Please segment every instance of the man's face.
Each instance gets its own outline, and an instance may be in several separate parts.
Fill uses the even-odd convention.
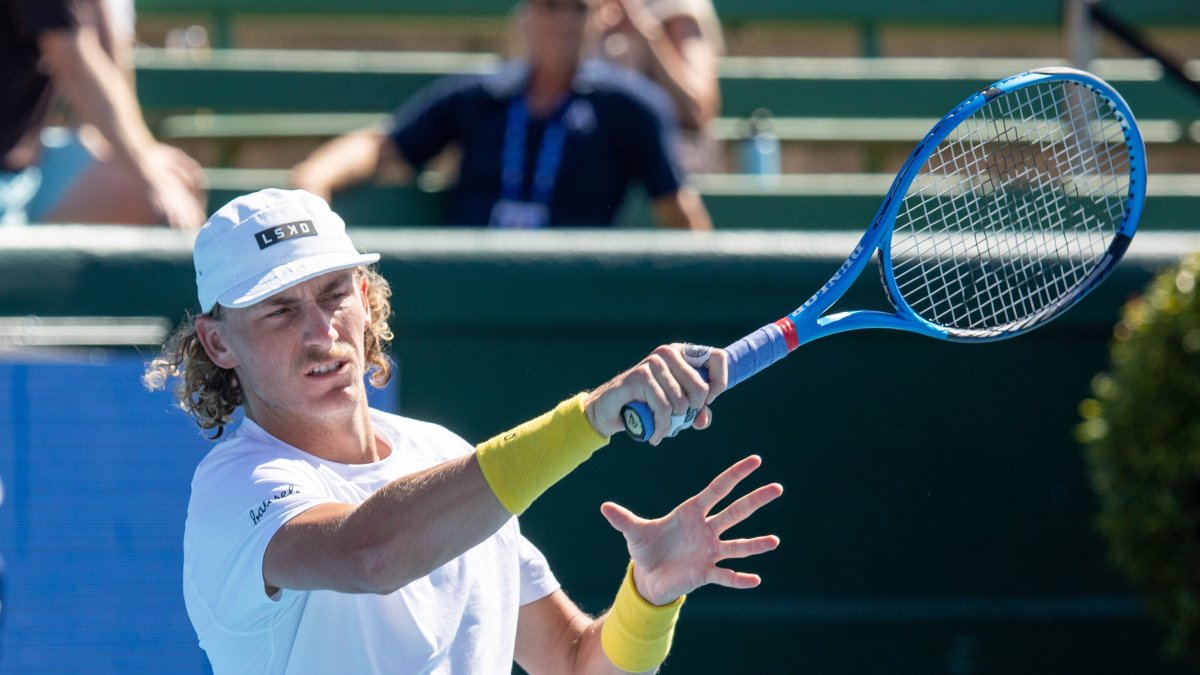
[[[531,58],[553,64],[574,63],[578,60],[595,0],[526,0],[529,8],[527,36]]]
[[[310,419],[338,418],[352,414],[365,402],[364,369],[364,334],[369,321],[366,282],[351,269],[318,276],[244,309],[221,309],[221,320],[207,320],[208,328],[201,330],[210,358],[219,366],[235,370],[244,395],[247,415],[265,427],[272,423],[287,423],[298,416]]]

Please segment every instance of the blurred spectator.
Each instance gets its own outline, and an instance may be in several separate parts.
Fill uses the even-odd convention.
[[[113,36],[114,43],[131,47],[134,45],[135,39],[136,11],[132,0],[103,0],[103,7],[108,17]],[[131,60],[127,62],[122,58],[115,58],[118,65],[124,69],[133,65]],[[131,56],[131,51],[126,51],[123,56]]]
[[[458,181],[453,189],[445,220],[447,224],[521,228],[612,225],[630,183],[642,183],[651,200],[656,218],[661,226],[692,229],[711,229],[711,222],[697,192],[686,184],[672,146],[677,131],[668,97],[648,79],[599,59],[584,59],[585,36],[600,0],[526,0],[518,8],[528,57],[511,60],[495,75],[447,77],[428,88],[396,112],[389,127],[365,129],[330,141],[293,169],[294,185],[328,198],[333,191],[372,178],[384,163],[419,169],[454,142],[462,152]]]
[[[688,172],[721,172],[722,168],[720,145],[711,134],[710,124],[720,111],[720,94],[718,76],[718,59],[724,52],[723,33],[711,0],[605,0],[599,14],[601,29],[599,52],[601,56],[645,75],[661,86],[673,101],[682,130],[680,148],[681,161]]]
[[[6,95],[0,99],[0,223],[67,222],[162,224],[188,229],[198,228],[204,221],[203,177],[199,165],[180,150],[156,142],[144,123],[128,74],[129,20],[126,2],[123,23],[114,23],[110,6],[98,0],[0,0],[0,88]],[[70,107],[78,133],[56,128],[43,129],[54,95],[62,95]]]

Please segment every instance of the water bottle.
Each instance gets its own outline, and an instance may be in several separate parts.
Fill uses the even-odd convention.
[[[780,141],[772,130],[771,115],[767,109],[757,109],[744,121],[741,143],[741,165],[743,173],[762,176],[777,176],[780,172]]]

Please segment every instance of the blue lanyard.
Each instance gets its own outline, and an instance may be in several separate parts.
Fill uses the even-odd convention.
[[[526,137],[530,116],[524,95],[518,95],[509,105],[504,143],[502,150],[502,197],[507,200],[524,201],[523,186],[525,173]],[[568,96],[555,110],[548,121],[536,160],[532,188],[527,201],[549,206],[551,195],[562,160],[566,131],[563,119],[572,97]]]

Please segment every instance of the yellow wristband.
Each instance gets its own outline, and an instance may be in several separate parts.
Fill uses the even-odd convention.
[[[671,603],[661,606],[651,604],[638,593],[633,577],[633,563],[631,562],[613,605],[605,619],[601,632],[601,644],[605,654],[613,664],[628,672],[640,672],[653,670],[664,662],[671,648],[675,625],[686,596],[682,596]]]
[[[476,456],[485,478],[502,505],[511,513],[518,515],[526,510],[537,497],[609,442],[593,428],[584,411],[585,394],[581,393],[559,404],[554,410],[495,437],[477,446]]]

